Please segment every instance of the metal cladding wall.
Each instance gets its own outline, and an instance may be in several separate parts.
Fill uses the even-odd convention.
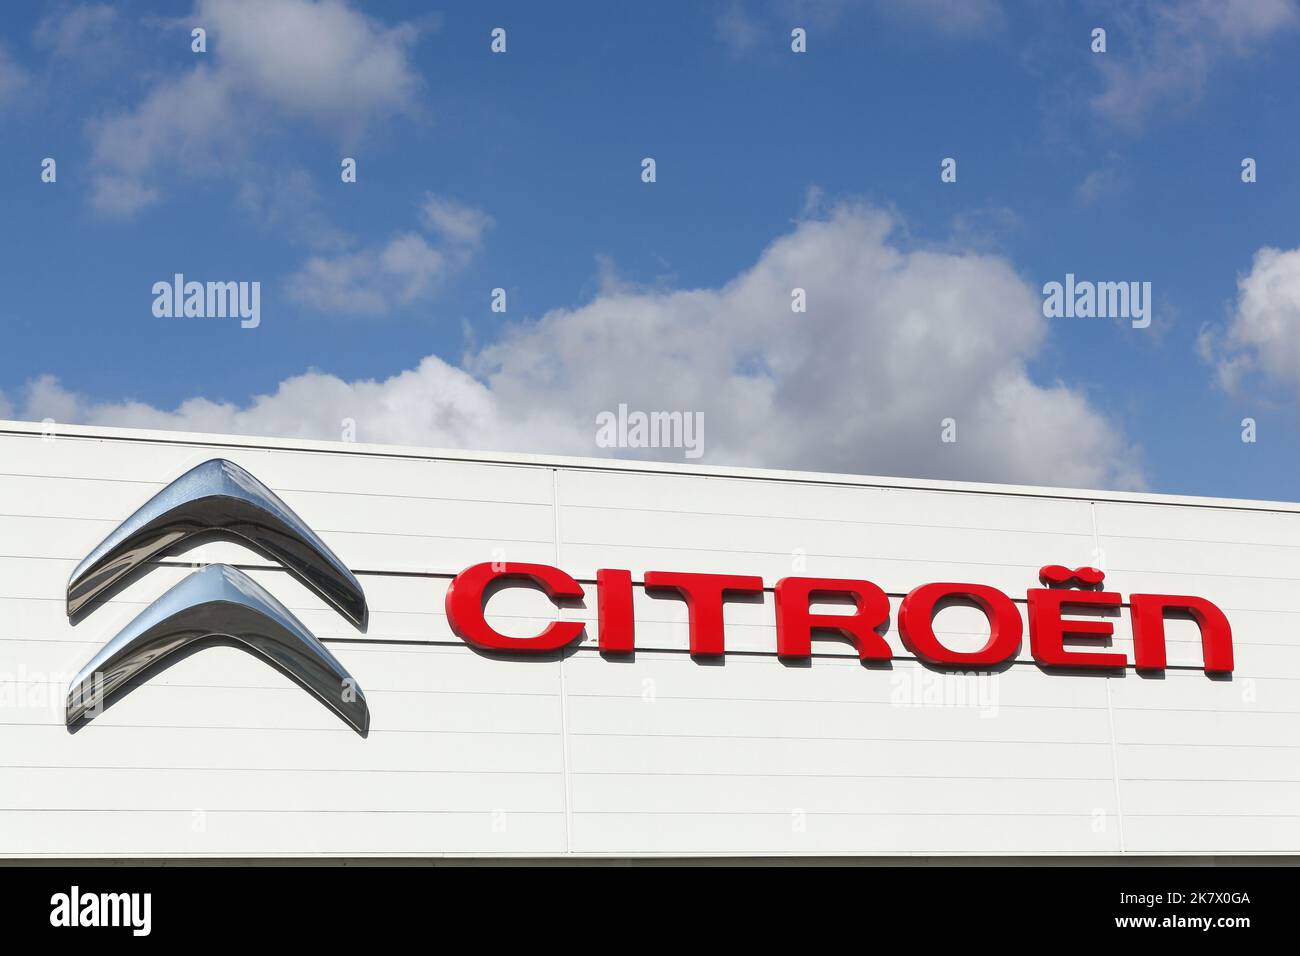
[[[1296,854],[1300,841],[1300,507],[1291,505],[489,455],[80,428],[43,438],[40,425],[0,424],[0,849],[6,856],[725,855],[987,855]],[[1170,622],[1170,668],[1160,676],[1046,673],[1029,659],[1027,634],[1017,662],[992,674],[945,674],[918,664],[891,629],[892,664],[864,668],[847,642],[819,640],[807,667],[776,659],[771,585],[789,573],[872,579],[898,601],[911,587],[934,580],[990,584],[1023,602],[1042,564],[1104,566],[1109,590],[1201,595],[1224,607],[1233,625],[1237,667],[1230,680],[1206,677],[1194,624]],[[131,691],[75,734],[63,724],[67,681],[110,637],[200,561],[240,564],[317,634],[361,684],[370,702],[371,734],[363,739],[303,690],[252,656],[222,646],[192,654]],[[726,659],[702,664],[689,657],[684,604],[636,591],[637,651],[633,660],[604,658],[596,651],[594,587],[574,616],[594,622],[581,646],[537,659],[476,652],[452,634],[442,608],[448,581],[469,564],[497,560],[553,563],[588,584],[599,567],[722,572],[761,575],[769,589],[761,602],[728,604]],[[280,568],[234,544],[207,544],[161,561],[74,626],[65,616],[65,582],[80,559],[149,497],[190,467],[214,456],[238,462],[280,495],[358,575],[371,604],[363,634]],[[535,634],[556,613],[540,593],[512,588],[491,599],[490,620],[510,635]],[[956,648],[983,644],[983,615],[956,607],[942,612],[936,628]],[[1131,653],[1127,612],[1116,619],[1115,648]]]

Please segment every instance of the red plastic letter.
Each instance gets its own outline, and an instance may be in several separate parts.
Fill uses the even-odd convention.
[[[852,640],[862,660],[890,660],[893,651],[876,630],[888,620],[890,609],[889,598],[878,586],[866,580],[789,577],[780,580],[775,587],[778,656],[784,658],[806,658],[811,656],[811,639],[813,630],[831,631]],[[810,613],[809,606],[812,599],[844,596],[852,598],[857,610],[851,614]]]
[[[898,617],[900,635],[906,647],[922,660],[936,664],[985,667],[999,664],[1013,657],[1019,649],[1023,627],[1020,614],[1013,601],[1002,592],[992,587],[974,584],[934,583],[915,588],[903,600]],[[936,605],[943,600],[964,600],[976,604],[986,616],[990,629],[989,639],[979,651],[959,652],[945,647],[933,632],[933,618]]]
[[[763,589],[762,577],[717,574],[662,572],[645,572],[644,581],[647,590],[667,590],[677,592],[687,604],[689,615],[689,642],[691,655],[722,655],[725,649],[723,626],[723,604],[729,593],[761,593]]]
[[[1032,656],[1042,665],[1091,668],[1121,668],[1126,666],[1128,658],[1122,653],[1080,653],[1064,649],[1065,637],[1110,637],[1114,630],[1112,622],[1100,620],[1062,620],[1062,606],[1068,605],[1118,608],[1122,602],[1120,594],[1114,592],[1041,589],[1030,589],[1027,593]]]
[[[597,571],[598,615],[598,642],[601,653],[630,653],[634,651],[634,630],[633,597],[631,574],[628,570],[602,569]]]
[[[1133,594],[1130,598],[1130,609],[1135,652],[1135,666],[1140,669],[1163,669],[1166,665],[1164,617],[1167,611],[1187,613],[1194,619],[1200,631],[1205,671],[1227,673],[1233,671],[1234,659],[1230,624],[1222,610],[1207,600],[1199,597],[1150,594]]]
[[[580,599],[585,595],[581,585],[563,571],[545,564],[507,563],[480,563],[464,570],[453,580],[446,593],[445,606],[448,620],[454,632],[468,643],[488,649],[539,653],[551,651],[567,645],[580,635],[585,625],[582,621],[552,622],[539,634],[530,638],[513,638],[500,634],[487,623],[484,617],[484,595],[489,586],[498,581],[520,582],[537,586],[552,599]]]

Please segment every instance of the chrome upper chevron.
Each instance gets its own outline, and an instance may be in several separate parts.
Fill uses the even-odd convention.
[[[67,613],[72,619],[115,588],[145,562],[167,554],[183,542],[197,537],[226,536],[240,539],[281,564],[360,628],[366,625],[368,613],[364,592],[352,573],[321,540],[281,499],[240,466],[223,459],[212,459],[191,469],[158,493],[97,546],[74,571],[67,586]]]
[[[162,661],[203,641],[224,639],[260,657],[307,689],[363,736],[369,731],[369,712],[364,693],[332,654],[281,604],[263,588],[235,567],[217,564],[191,574],[148,607],[92,658],[70,684],[65,715],[69,726],[108,705],[128,682]]]

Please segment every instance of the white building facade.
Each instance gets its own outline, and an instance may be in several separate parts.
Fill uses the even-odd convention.
[[[11,858],[800,858],[995,859],[1297,856],[1300,833],[1300,505],[412,449],[0,422],[0,853]],[[283,673],[233,646],[210,646],[174,660],[72,730],[64,719],[69,682],[97,651],[198,565],[235,565],[285,605],[355,679],[369,704],[369,733],[359,734]],[[67,583],[78,563],[137,509],[188,469],[215,457],[235,462],[278,495],[357,577],[370,609],[364,629],[347,620],[279,564],[235,541],[208,541],[159,556],[74,623],[67,616]],[[932,581],[987,585],[1007,595],[1021,618],[1024,638],[1010,661],[990,668],[931,666],[900,639],[898,613],[905,594]],[[774,586],[789,577],[866,580],[889,595],[888,661],[861,661],[851,640],[814,636],[811,658],[778,658]],[[1100,569],[1123,605],[1107,616],[1113,639],[1068,641],[1072,652],[1125,654],[1124,668],[1044,668],[1033,657],[1026,599],[1045,566]],[[573,646],[541,654],[473,648],[447,620],[446,590],[467,567],[554,566],[581,584],[585,598],[558,608],[537,588],[508,586],[488,596],[485,620],[499,633],[525,641],[556,621],[588,624]],[[1166,668],[1135,669],[1130,594],[1195,595],[1221,608],[1231,626],[1232,671],[1208,674],[1198,622],[1173,616],[1165,624]],[[645,592],[646,572],[708,572],[761,577],[764,591],[726,602],[723,656],[691,655],[687,605],[677,595]],[[601,653],[596,582],[600,569],[630,571],[635,652]],[[957,652],[975,651],[990,639],[984,613],[959,603],[935,614],[934,636]],[[823,614],[854,610],[830,601]]]

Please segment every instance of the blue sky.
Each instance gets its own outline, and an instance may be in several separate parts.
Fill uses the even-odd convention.
[[[1300,58],[1300,13],[1292,2],[1042,3],[768,3],[359,5],[298,0],[202,0],[191,10],[180,4],[11,4],[0,41],[0,165],[4,234],[0,411],[11,417],[332,438],[349,417],[362,441],[682,459],[680,449],[610,451],[594,445],[594,415],[618,406],[704,412],[706,462],[1295,500],[1300,452],[1300,257],[1294,210],[1300,207],[1300,130],[1292,103]],[[1088,280],[1152,282],[1154,322],[1042,318],[1041,286],[1070,272]],[[154,317],[151,286],[178,271],[192,279],[261,282],[261,324]],[[790,315],[788,289],[809,288],[809,315]],[[358,182],[340,182],[341,157],[357,158]],[[940,418],[957,420],[956,445],[940,443]],[[208,29],[207,53],[190,51],[191,27]],[[957,183],[940,183],[942,158],[957,159]],[[808,53],[790,51],[794,26],[808,30]],[[1258,160],[1258,182],[1241,182],[1242,157]],[[1092,28],[1107,29],[1107,52],[1090,52]],[[42,183],[40,161],[57,159],[57,183]],[[506,53],[489,51],[492,28],[506,29]],[[507,290],[507,313],[489,310],[494,287]],[[1257,420],[1258,441],[1240,440],[1245,416]],[[645,156],[656,159],[657,182],[640,181]]]

